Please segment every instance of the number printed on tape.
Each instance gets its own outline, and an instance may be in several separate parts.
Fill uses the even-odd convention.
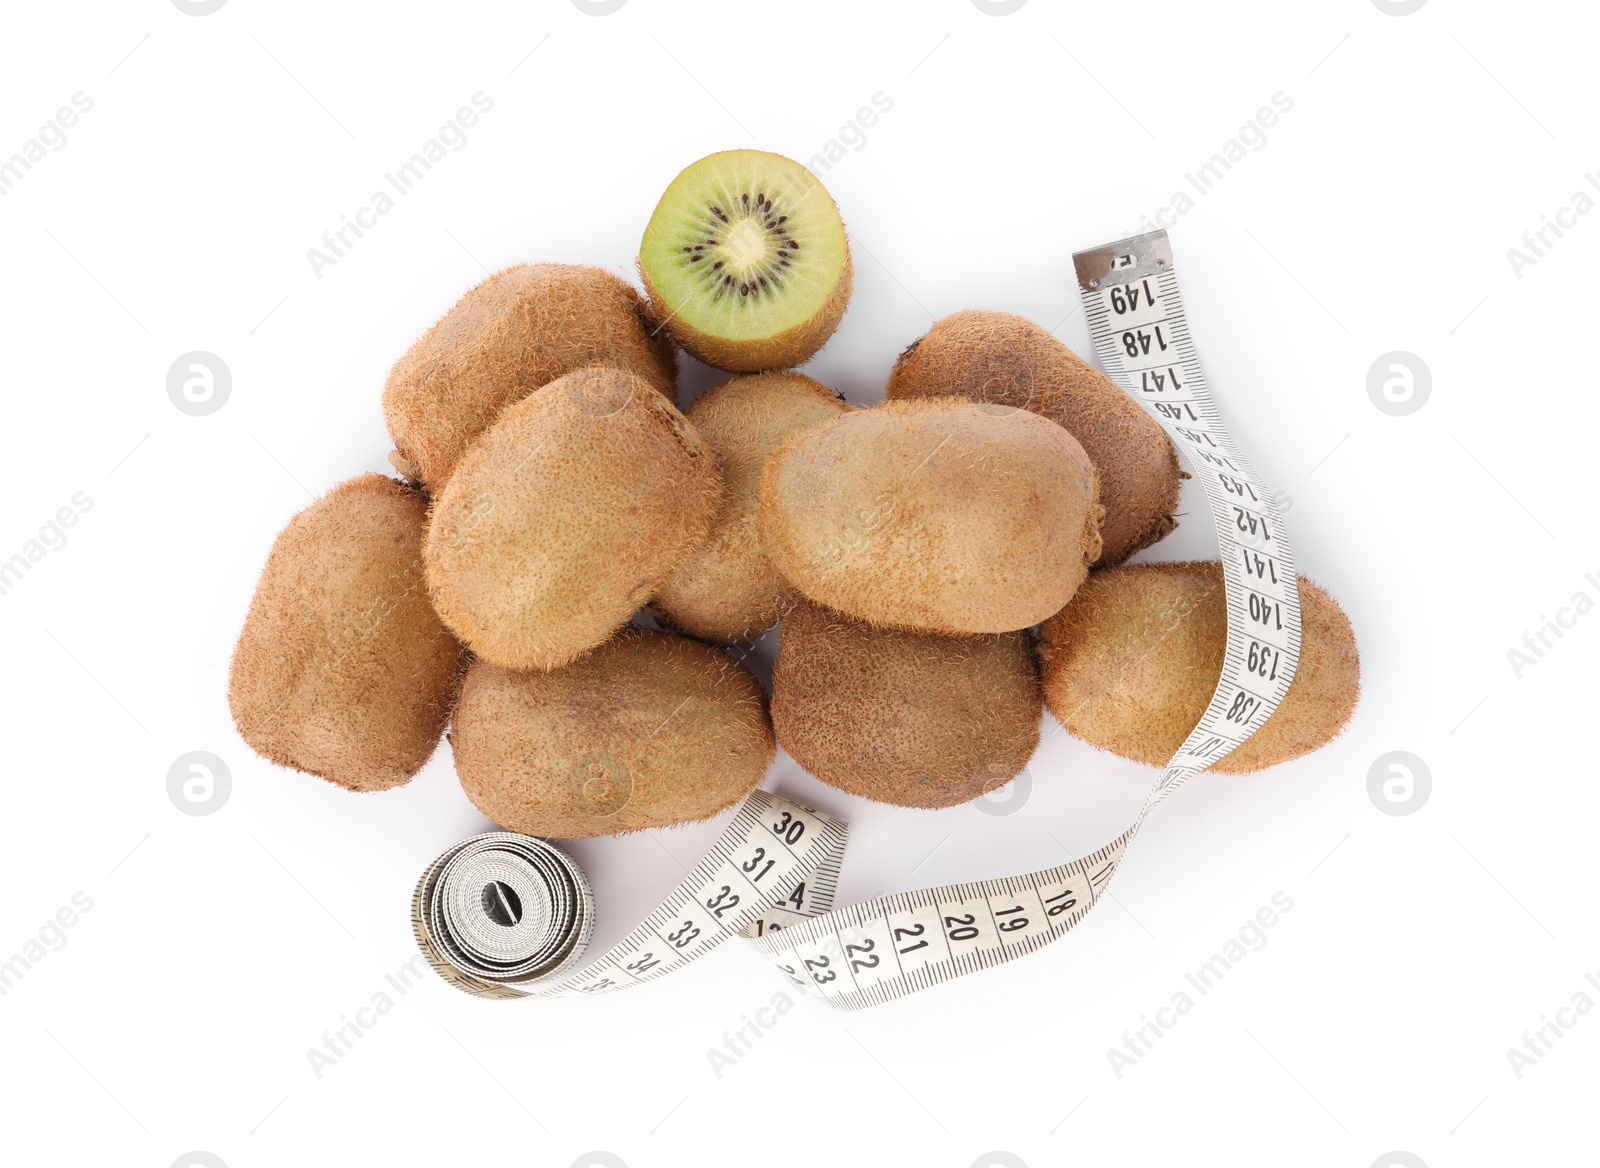
[[[986,901],[982,899],[942,901],[938,906],[946,942],[953,962],[958,962],[980,951],[996,947],[999,935],[996,930]]]
[[[891,926],[887,918],[868,919],[864,924],[843,926],[837,934],[843,946],[843,957],[857,987],[866,990],[900,973],[901,969],[894,946]]]
[[[902,971],[906,974],[918,973],[934,963],[946,961],[950,958],[950,951],[944,935],[941,916],[935,904],[914,904],[903,911],[889,911],[883,917],[890,928],[892,944]]]

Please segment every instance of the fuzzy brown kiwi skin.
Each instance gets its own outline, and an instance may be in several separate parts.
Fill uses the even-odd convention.
[[[1039,651],[1046,702],[1070,733],[1102,749],[1153,766],[1164,767],[1204,713],[1221,673],[1227,633],[1225,591],[1220,562],[1205,561],[1125,565],[1092,575],[1065,609],[1040,627]],[[1328,593],[1303,576],[1298,581],[1303,627],[1300,665],[1282,704],[1248,741],[1208,769],[1226,773],[1248,773],[1308,754],[1338,737],[1354,711],[1360,692],[1360,658],[1350,621]]]
[[[1010,313],[968,310],[945,317],[903,351],[892,370],[887,387],[888,399],[954,396],[1028,409],[1058,422],[1079,440],[1099,473],[1106,516],[1101,528],[1104,550],[1098,567],[1111,567],[1164,537],[1178,525],[1174,515],[1182,472],[1175,449],[1160,426],[1123,391],[1039,325]]]
[[[439,620],[428,601],[420,552],[427,501],[423,494],[376,473],[343,482],[293,518],[277,538],[260,579],[230,664],[228,699],[240,735],[259,754],[277,764],[313,774],[354,791],[380,791],[409,781],[433,753],[454,703],[467,653]]]
[[[451,743],[464,792],[486,816],[506,829],[557,838],[582,838],[623,833],[708,818],[734,805],[761,781],[776,752],[764,691],[749,671],[720,650],[669,632],[630,627],[567,667],[547,672],[506,670],[478,661],[468,671],[452,728]]]
[[[653,597],[648,610],[665,625],[702,640],[725,644],[753,639],[773,626],[793,602],[795,593],[762,552],[759,535],[759,479],[767,457],[788,435],[851,409],[839,394],[809,377],[792,371],[736,376],[711,387],[687,408],[684,415],[715,452],[726,485],[721,509],[704,542]]]
[[[669,401],[675,400],[677,352],[637,291],[615,275],[599,267],[542,263],[512,265],[475,286],[394,364],[383,392],[383,406],[391,437],[416,480],[437,495],[470,443],[490,425],[504,408],[571,371],[595,364],[615,365],[639,375]]]
[[[955,635],[1007,632],[1037,624],[1065,604],[1101,553],[1096,474],[1084,451],[1070,433],[1030,413],[949,398],[894,401],[840,416],[794,434],[768,458],[761,480],[760,532],[763,550],[777,569],[808,599],[876,625]],[[976,510],[945,505],[981,499],[990,510],[979,520]],[[1065,524],[1077,533],[1071,542],[1059,538]],[[961,536],[950,536],[950,523],[960,524]]]
[[[848,793],[903,807],[936,808],[967,802],[1009,781],[1021,771],[1038,745],[1042,699],[1028,631],[960,637],[878,628],[801,599],[784,619],[773,677],[772,714],[779,743],[813,776]]]
[[[602,643],[637,611],[701,544],[721,505],[722,481],[714,453],[678,410],[641,379],[625,370],[601,366],[574,371],[509,407],[467,452],[446,488],[434,501],[423,551],[430,596],[443,621],[480,657],[509,669],[556,669]]]
[[[654,315],[666,321],[665,330],[679,346],[707,365],[730,372],[759,372],[792,368],[809,360],[835,332],[849,303],[853,285],[853,262],[847,250],[845,262],[828,300],[808,319],[772,336],[747,340],[732,340],[711,335],[695,328],[680,318],[651,282],[641,259],[637,267]]]

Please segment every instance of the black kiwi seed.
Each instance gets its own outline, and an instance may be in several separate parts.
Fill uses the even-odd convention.
[[[739,193],[732,203],[740,219],[757,218],[776,253],[753,263],[754,270],[742,281],[722,272],[727,259],[719,257],[705,269],[707,286],[716,297],[731,296],[736,286],[741,299],[761,295],[764,290],[771,291],[784,287],[778,276],[781,270],[791,267],[791,251],[799,248],[798,242],[786,237],[783,226],[789,218],[788,214],[777,215],[774,200],[763,192],[752,194],[747,191]],[[703,240],[681,248],[691,264],[707,257],[703,254],[706,249],[719,249],[725,246],[727,230],[735,225],[735,219],[719,204],[709,206]]]

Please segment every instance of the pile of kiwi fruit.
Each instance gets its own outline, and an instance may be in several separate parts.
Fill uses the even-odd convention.
[[[397,478],[369,473],[338,485],[289,522],[270,552],[231,662],[228,699],[239,733],[262,757],[360,792],[406,784],[448,736],[462,789],[486,817],[506,829],[559,838],[592,837],[703,819],[731,807],[764,779],[780,745],[818,780],[867,799],[913,808],[952,807],[1009,783],[1037,749],[1044,710],[1093,747],[1161,767],[1201,716],[1221,670],[1227,615],[1220,563],[1125,563],[1173,530],[1182,469],[1169,439],[1134,401],[1042,327],[1009,313],[967,310],[942,319],[898,356],[880,404],[862,408],[800,371],[837,328],[853,288],[850,246],[837,205],[810,170],[778,154],[734,149],[696,161],[670,183],[647,223],[637,260],[643,291],[600,267],[517,264],[474,286],[394,364],[382,396]],[[1350,622],[1327,592],[1302,577],[1303,658],[1285,701],[1253,738],[1214,769],[1249,772],[1313,752],[1340,733],[1357,702],[1360,665]],[[679,350],[732,375],[678,409]],[[781,624],[770,694],[742,662],[750,642]]]

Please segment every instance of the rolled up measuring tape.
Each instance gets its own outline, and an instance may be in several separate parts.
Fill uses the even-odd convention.
[[[1221,677],[1204,714],[1150,791],[1132,825],[1112,842],[1073,863],[1033,873],[895,894],[839,909],[831,908],[848,830],[842,821],[757,789],[699,865],[628,938],[574,973],[593,924],[593,898],[582,872],[565,854],[546,842],[504,831],[474,837],[446,851],[425,871],[413,898],[413,930],[428,962],[454,986],[485,997],[599,995],[674,973],[734,934],[746,938],[791,981],[834,1008],[849,1010],[875,1005],[1035,951],[1069,931],[1098,902],[1148,813],[1177,787],[1242,744],[1277,709],[1293,679],[1301,648],[1297,579],[1278,507],[1228,436],[1209,393],[1185,319],[1168,239],[1164,230],[1077,253],[1073,259],[1095,349],[1107,376],[1140,402],[1188,457],[1213,511],[1226,587],[1228,635]]]

